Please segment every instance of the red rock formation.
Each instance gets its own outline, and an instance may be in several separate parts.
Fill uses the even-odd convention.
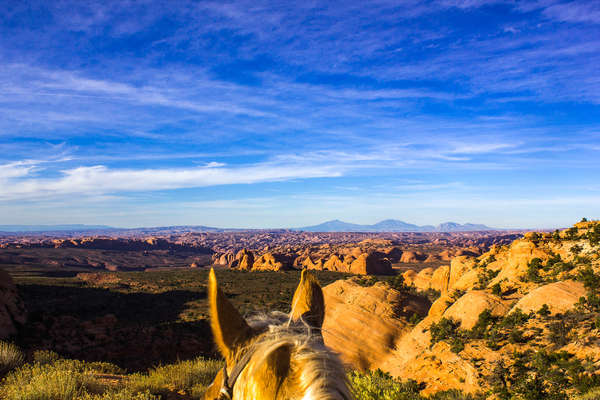
[[[254,261],[252,268],[253,271],[269,270],[278,271],[284,270],[288,270],[292,268],[291,263],[289,258],[283,255],[279,254],[275,254],[267,252]]]
[[[419,252],[413,251],[407,251],[402,254],[402,256],[399,262],[406,263],[413,263],[423,261],[428,257],[424,254]]]
[[[386,258],[384,258],[382,254],[377,252],[371,252],[362,254],[350,264],[349,271],[351,273],[365,275],[382,275],[393,274],[393,270],[390,261]]]
[[[236,255],[235,259],[230,263],[230,268],[243,270],[250,271],[253,267],[254,262],[255,258],[253,252],[246,249],[241,249]]]
[[[326,313],[323,328],[323,335],[325,343],[334,350],[340,353],[344,361],[358,369],[368,369],[380,365],[393,350],[397,341],[411,328],[405,320],[414,314],[425,316],[430,305],[427,299],[399,292],[380,282],[371,287],[363,287],[350,278],[349,280],[339,280],[325,287],[323,291],[326,305]]]

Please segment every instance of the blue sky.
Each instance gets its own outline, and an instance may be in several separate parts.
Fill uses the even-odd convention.
[[[582,217],[600,217],[600,2],[546,0],[514,2],[474,0],[338,2],[242,1],[7,1],[0,13],[0,224],[99,223],[125,227],[194,224],[229,227],[284,227],[309,225],[336,218],[358,223],[372,223],[388,217],[419,224],[435,224],[445,221],[485,223],[491,226],[545,228],[571,225]]]

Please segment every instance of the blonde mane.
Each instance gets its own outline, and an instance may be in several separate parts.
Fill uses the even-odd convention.
[[[257,314],[247,318],[248,323],[254,330],[265,332],[258,336],[257,341],[246,347],[245,351],[254,351],[254,355],[245,371],[240,376],[237,387],[234,392],[235,398],[243,399],[248,398],[248,380],[274,351],[282,347],[288,346],[292,349],[290,367],[299,382],[300,390],[304,395],[301,400],[348,400],[353,399],[348,389],[347,380],[343,365],[338,356],[326,347],[323,342],[320,330],[309,325],[302,320],[294,322],[290,321],[289,313],[273,312],[269,314]]]

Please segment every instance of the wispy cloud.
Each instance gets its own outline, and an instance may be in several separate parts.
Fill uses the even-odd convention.
[[[54,178],[37,178],[31,176],[34,166],[26,163],[13,163],[0,166],[0,179],[5,181],[0,190],[0,200],[12,200],[20,198],[50,198],[60,195],[74,194],[91,195],[120,192],[151,191],[237,184],[247,184],[322,177],[339,177],[342,172],[338,169],[327,166],[283,165],[269,163],[232,168],[219,163],[211,163],[205,166],[191,169],[112,169],[102,166],[81,167],[61,171],[61,176]]]

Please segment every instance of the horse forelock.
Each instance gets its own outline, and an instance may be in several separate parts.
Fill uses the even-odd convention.
[[[348,400],[352,399],[343,365],[336,354],[331,351],[324,345],[320,330],[312,327],[302,321],[296,322],[290,322],[288,314],[274,312],[269,314],[260,314],[252,316],[247,319],[250,326],[256,331],[261,332],[246,348],[241,349],[240,353],[252,351],[253,355],[244,371],[240,375],[234,389],[234,398],[244,398],[244,393],[250,393],[254,391],[253,387],[259,384],[256,373],[272,353],[285,346],[290,347],[290,361],[289,376],[293,376],[293,380],[296,385],[297,396],[293,400]]]

